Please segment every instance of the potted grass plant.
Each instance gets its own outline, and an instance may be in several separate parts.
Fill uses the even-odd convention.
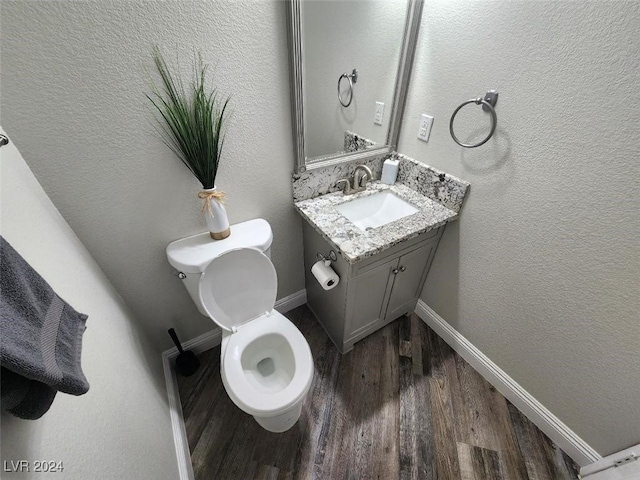
[[[146,95],[157,112],[158,130],[164,142],[193,174],[202,185],[202,189],[197,196],[203,200],[203,211],[211,237],[216,241],[230,236],[230,229],[224,202],[225,193],[216,189],[215,181],[224,142],[224,127],[228,117],[227,108],[230,97],[222,98],[215,88],[208,89],[206,84],[208,65],[204,64],[200,54],[195,62],[191,84],[186,88],[181,80],[172,72],[157,46],[153,50],[153,59],[161,80],[159,85],[152,81],[152,93]]]

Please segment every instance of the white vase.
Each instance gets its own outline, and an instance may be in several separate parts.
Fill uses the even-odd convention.
[[[226,238],[230,235],[230,227],[226,210],[223,204],[218,200],[214,198],[209,198],[208,201],[211,208],[205,208],[204,211],[205,218],[211,237],[215,240],[220,240]],[[215,186],[211,189],[204,189],[203,192],[210,193],[218,191]]]

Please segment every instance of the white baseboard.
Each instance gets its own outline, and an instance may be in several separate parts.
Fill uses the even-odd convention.
[[[452,327],[423,301],[419,299],[415,313],[463,358],[543,432],[581,467],[586,466],[603,458],[597,452],[539,402],[462,335]]]
[[[640,478],[640,444],[605,457],[589,465],[585,466],[580,469],[580,477],[586,480],[631,480]]]
[[[187,438],[184,420],[178,389],[176,374],[173,367],[174,361],[178,354],[178,350],[175,346],[162,353],[162,359],[167,389],[170,416],[175,446],[180,480],[194,480],[194,477]],[[219,328],[201,335],[182,344],[184,350],[191,350],[197,355],[214,347],[220,344],[222,336]]]
[[[220,344],[221,342],[221,329],[217,327],[216,328],[199,336],[182,343],[183,350],[191,350],[197,355],[198,355]],[[163,352],[163,356],[168,355],[171,361],[178,355],[178,351],[177,347],[173,347]]]
[[[278,312],[283,314],[305,304],[307,302],[307,298],[306,289],[303,289],[279,300],[277,300],[274,307]]]
[[[182,409],[178,391],[177,381],[173,365],[173,360],[177,355],[177,350],[175,347],[162,353],[162,359],[167,389],[170,417],[173,434],[180,480],[194,480],[194,475],[190,458],[190,452],[188,444]],[[174,349],[176,354],[173,354]]]
[[[177,381],[173,363],[178,354],[178,350],[175,346],[161,353],[167,389],[171,423],[176,451],[180,480],[193,480],[194,477],[184,421],[178,390]],[[216,328],[182,344],[184,350],[190,350],[198,355],[220,344],[222,336],[221,329]],[[285,313],[306,303],[306,290],[304,289],[276,301],[274,308],[281,313]]]

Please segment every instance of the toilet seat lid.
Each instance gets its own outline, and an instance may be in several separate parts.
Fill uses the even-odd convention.
[[[199,285],[199,292],[200,300],[205,310],[212,320],[222,328],[228,331],[234,331],[234,328],[251,321],[273,310],[275,304],[277,289],[277,277],[275,269],[268,257],[258,250],[253,248],[241,248],[228,251],[213,259],[203,272]]]

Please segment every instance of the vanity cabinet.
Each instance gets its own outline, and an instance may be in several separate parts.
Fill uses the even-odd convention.
[[[351,350],[356,342],[406,313],[413,312],[422,289],[439,241],[444,230],[444,226],[424,233],[412,239],[400,243],[378,254],[360,261],[354,264],[350,264],[338,254],[338,260],[332,263],[332,267],[340,277],[340,281],[334,289],[325,291],[314,278],[310,271],[317,258],[317,252],[326,256],[333,247],[314,229],[304,221],[303,234],[304,238],[307,303],[340,351],[345,353]]]

